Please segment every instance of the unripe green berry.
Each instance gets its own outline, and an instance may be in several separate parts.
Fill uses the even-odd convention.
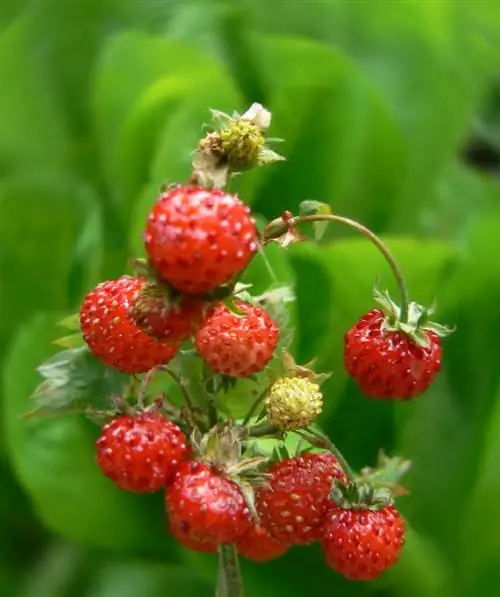
[[[241,120],[234,120],[229,123],[227,127],[223,129],[219,132],[220,138],[220,152],[222,157],[232,169],[244,169],[255,165],[265,141],[262,131],[255,124]]]
[[[281,430],[288,431],[306,427],[310,425],[322,411],[323,398],[319,389],[319,385],[306,378],[301,377],[285,378],[278,379],[272,386],[265,402],[268,419],[273,426]]]

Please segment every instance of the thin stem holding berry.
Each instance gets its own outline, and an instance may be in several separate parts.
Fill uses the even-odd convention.
[[[391,252],[382,240],[374,233],[370,229],[356,221],[345,217],[331,214],[315,214],[293,217],[287,223],[288,227],[292,228],[302,223],[329,222],[342,224],[350,227],[364,234],[380,251],[383,255],[392,271],[396,280],[401,296],[401,310],[400,317],[402,321],[406,321],[408,316],[409,296],[402,272],[394,257]]]
[[[243,585],[237,551],[234,544],[221,544],[219,547],[219,568],[217,586],[216,597],[244,597]]]

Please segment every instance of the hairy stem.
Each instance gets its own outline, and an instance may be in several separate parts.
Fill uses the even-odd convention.
[[[251,419],[256,413],[259,407],[262,405],[269,390],[267,387],[258,397],[254,402],[250,408],[242,423],[243,426],[247,426]]]
[[[217,584],[216,597],[244,597],[244,592],[238,556],[236,548],[233,544],[224,544],[219,546],[219,564]]]
[[[396,280],[399,290],[401,298],[401,320],[405,321],[408,315],[409,296],[402,272],[394,257],[388,248],[379,237],[368,228],[356,221],[345,217],[331,214],[311,214],[313,215],[300,216],[292,218],[288,223],[289,227],[297,226],[298,224],[310,222],[327,222],[343,224],[356,230],[363,234],[380,250],[392,271]]]
[[[326,449],[334,455],[339,462],[346,476],[350,482],[354,482],[356,480],[356,476],[343,455],[337,447],[333,444],[329,438],[313,428],[310,427],[305,430],[297,430],[296,433],[317,447]]]

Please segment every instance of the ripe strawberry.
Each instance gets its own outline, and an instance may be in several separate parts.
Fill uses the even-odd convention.
[[[346,483],[346,478],[333,454],[325,453],[306,453],[301,456],[289,458],[275,464],[269,471],[268,486],[259,490],[257,497],[257,509],[260,516],[261,523],[275,539],[289,544],[311,544],[319,538],[319,533],[331,504],[329,497],[330,489],[334,478]]]
[[[201,462],[192,460],[184,463],[178,468],[167,489],[166,496],[166,506],[169,519],[177,521],[188,529],[190,537],[198,542],[215,544],[224,543],[232,543],[252,525],[252,518],[243,496],[237,485],[213,468]]]
[[[104,474],[121,488],[133,492],[155,492],[164,487],[180,462],[190,457],[191,450],[181,429],[167,418],[159,413],[146,412],[133,416],[120,416],[104,426],[96,443],[97,451],[97,461]]]
[[[427,336],[428,346],[422,346],[403,331],[390,331],[383,328],[385,316],[381,309],[373,309],[360,319],[345,335],[344,363],[347,370],[367,397],[383,399],[409,399],[425,391],[429,386],[440,369],[441,350],[441,340],[436,332],[421,330]]]
[[[139,293],[131,308],[130,314],[136,325],[149,335],[159,340],[175,343],[186,340],[195,334],[202,325],[206,316],[206,304],[201,300],[184,295],[173,299],[168,296],[166,290],[156,284],[146,282]]]
[[[202,553],[217,553],[217,545],[203,540],[199,540],[195,535],[190,532],[189,526],[186,522],[179,521],[174,518],[169,521],[169,528],[172,535],[189,550]]]
[[[277,325],[264,310],[238,300],[236,304],[242,315],[233,313],[223,304],[219,305],[207,320],[195,339],[195,346],[207,364],[216,372],[235,377],[247,377],[264,369],[272,357],[278,341],[279,333]]]
[[[260,525],[255,524],[243,535],[236,541],[236,546],[239,554],[248,559],[260,563],[269,561],[280,557],[290,548],[290,544],[285,544],[272,537],[265,528]]]
[[[174,343],[160,342],[152,338],[136,326],[128,314],[130,308],[144,283],[144,279],[122,275],[118,280],[101,283],[85,297],[80,312],[80,323],[83,336],[85,341],[94,355],[108,365],[127,373],[139,373],[148,371],[154,367],[169,362],[176,354],[178,345]]]
[[[346,509],[334,506],[329,513],[327,521],[323,528],[322,548],[328,565],[339,573],[352,580],[372,580],[378,577],[388,568],[397,562],[401,550],[404,544],[405,523],[396,509],[391,504],[379,509]]]
[[[217,189],[210,190],[203,188],[179,186],[162,193],[150,213],[144,235],[145,245],[151,264],[158,276],[183,293],[196,295],[206,293],[227,282],[246,266],[257,249],[257,234],[254,222],[249,213],[249,208],[236,197]]]

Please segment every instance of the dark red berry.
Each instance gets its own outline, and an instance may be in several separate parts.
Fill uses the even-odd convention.
[[[94,355],[108,365],[127,373],[139,373],[146,372],[155,367],[169,362],[177,354],[178,344],[157,341],[138,328],[129,315],[130,308],[145,282],[143,278],[124,276],[117,280],[101,283],[85,297],[80,313],[81,330],[85,341]]]
[[[133,492],[156,492],[164,487],[180,463],[190,456],[191,452],[186,437],[180,428],[160,413],[146,412],[131,416],[122,416],[113,420],[102,428],[100,436],[96,442],[98,463],[104,474],[121,488]]]
[[[268,486],[260,490],[257,495],[257,508],[262,524],[274,538],[286,544],[310,544],[317,540],[331,503],[329,496],[333,478],[346,482],[346,478],[333,454],[325,453],[306,453],[301,456],[289,458],[275,464],[269,471]]]
[[[404,543],[405,523],[396,509],[389,505],[381,509],[345,509],[338,507],[332,508],[323,529],[322,547],[327,564],[337,572],[352,580],[373,580],[379,576],[388,568],[397,562]]]
[[[198,542],[216,544],[233,542],[247,530],[252,525],[252,518],[241,491],[236,484],[209,466],[197,461],[190,461],[182,464],[177,470],[167,489],[166,498],[166,508],[170,520],[175,520],[189,530],[190,537]]]
[[[235,196],[227,194],[218,189],[210,189],[182,186],[178,186],[163,193],[159,198],[150,213],[144,235],[145,244],[150,262],[160,279],[165,280],[180,291],[187,294],[204,294],[229,281],[246,266],[257,249],[257,234],[254,222],[250,215],[249,208]]]
[[[236,305],[241,314],[231,312],[227,306],[221,304],[207,320],[195,338],[195,346],[205,361],[215,372],[234,377],[247,377],[264,369],[272,357],[278,341],[279,333],[277,325],[264,310],[238,300]]]
[[[409,399],[425,391],[434,379],[439,370],[442,350],[440,337],[432,331],[425,331],[429,342],[429,347],[419,345],[402,331],[386,331],[381,328],[385,317],[382,310],[373,309],[348,331],[345,336],[344,362],[347,370],[367,397],[383,399]]]

